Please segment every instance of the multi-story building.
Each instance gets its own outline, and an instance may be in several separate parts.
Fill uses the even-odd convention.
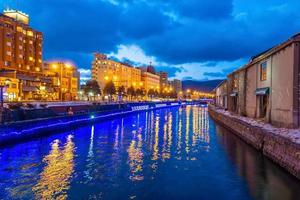
[[[43,34],[40,32],[33,29],[29,26],[29,16],[19,11],[13,10],[5,10],[0,16],[0,67],[2,79],[10,78],[14,82],[18,82],[17,86],[14,90],[14,96],[11,91],[9,95],[9,100],[28,100],[41,99],[45,85],[49,85],[49,79],[42,74],[42,52]],[[12,73],[13,70],[16,73]],[[8,87],[8,91],[10,91]]]
[[[214,91],[215,91],[215,101],[216,101],[215,103],[217,107],[221,107],[222,108],[227,109],[227,80],[222,81],[217,87],[216,87]]]
[[[182,95],[182,82],[180,80],[176,79],[175,79],[171,81],[170,82],[171,88],[173,88],[173,89],[177,94],[178,97]]]
[[[103,54],[95,53],[94,55],[94,59],[92,65],[92,79],[97,81],[102,90],[105,86],[107,82],[112,81],[117,88],[122,86],[126,89],[132,86],[136,88],[141,88],[143,87],[143,83],[141,79],[141,70],[130,65],[123,63],[117,62],[113,60],[107,58],[107,56]]]
[[[147,92],[151,89],[157,91],[161,90],[160,89],[160,76],[156,74],[155,70],[153,66],[150,66],[146,67],[141,67],[142,73],[142,80],[144,87],[143,85],[143,89]]]
[[[168,78],[168,73],[163,71],[161,71],[156,74],[159,75],[160,79],[160,91],[161,93],[163,89],[167,87],[169,87]]]
[[[288,40],[252,58],[248,64],[228,75],[227,80],[227,94],[228,110],[237,114],[253,118],[259,118],[264,121],[278,126],[289,127],[300,127],[300,94],[299,90],[300,76],[300,33],[292,37]]]
[[[68,63],[62,62],[58,62],[54,61],[56,62],[50,62],[44,63],[43,68],[43,72],[47,77],[51,77],[54,90],[53,95],[53,100],[58,100],[67,101],[76,100],[78,95],[79,86],[79,82],[78,77],[79,73],[77,69],[74,65]]]

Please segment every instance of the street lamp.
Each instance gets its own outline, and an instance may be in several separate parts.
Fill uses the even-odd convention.
[[[57,70],[59,64],[60,71],[59,84],[58,84],[60,87],[60,98],[61,102],[63,100],[62,95],[63,92],[62,87],[62,82],[63,74],[62,76],[63,72],[63,68],[71,69],[72,67],[72,65],[68,63],[64,64],[65,63],[58,63],[58,66],[57,64],[53,64],[52,67],[54,70]]]

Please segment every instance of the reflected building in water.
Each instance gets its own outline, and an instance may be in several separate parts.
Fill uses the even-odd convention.
[[[246,144],[237,137],[227,130],[222,127],[216,126],[217,132],[218,140],[226,149],[227,154],[229,158],[236,167],[238,173],[247,183],[249,190],[251,194],[254,199],[297,199],[300,195],[300,191],[297,189],[299,184],[296,179],[286,172],[282,170],[279,166],[274,165],[269,159],[265,157],[261,154],[255,149]],[[286,178],[288,175],[289,179]]]
[[[51,150],[49,154],[42,160],[46,165],[40,175],[40,178],[37,184],[33,188],[35,195],[36,199],[67,199],[67,192],[70,187],[70,181],[74,168],[74,161],[73,163],[74,155],[74,144],[72,140],[73,135],[67,135],[67,141],[63,148],[60,148],[60,140],[55,140],[51,145]]]

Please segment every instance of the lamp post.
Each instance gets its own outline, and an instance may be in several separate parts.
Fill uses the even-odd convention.
[[[70,64],[66,64],[61,62],[58,63],[56,64],[53,64],[52,67],[55,71],[56,70],[58,66],[56,65],[58,64],[59,65],[59,71],[60,69],[59,78],[59,86],[60,92],[59,97],[60,101],[63,101],[63,97],[62,93],[63,93],[62,87],[63,71],[64,68],[70,69],[72,66]]]

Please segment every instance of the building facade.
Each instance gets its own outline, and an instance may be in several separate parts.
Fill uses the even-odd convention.
[[[102,90],[105,86],[107,82],[112,81],[116,87],[117,88],[121,87],[121,86],[125,87],[126,91],[129,87],[133,86],[135,88],[141,88],[143,87],[143,83],[141,79],[141,70],[132,66],[112,60],[108,59],[106,55],[97,53],[94,54],[94,59],[92,65],[92,79],[97,81]]]
[[[33,29],[29,26],[29,16],[19,11],[13,10],[5,10],[0,16],[0,60],[1,80],[7,80],[12,82],[6,86],[6,93],[4,93],[5,100],[15,101],[18,100],[42,100],[45,86],[50,86],[49,80],[50,79],[43,75],[42,68],[42,54],[43,34],[40,32]]]
[[[159,75],[160,79],[160,92],[162,92],[164,88],[169,87],[168,74],[167,72],[161,71],[156,74]]]
[[[227,92],[228,110],[237,114],[253,118],[258,118],[264,121],[280,127],[298,128],[300,125],[300,110],[299,93],[300,79],[299,75],[300,67],[300,33],[292,37],[288,40],[252,58],[248,64],[228,75],[227,80]]]
[[[225,109],[229,108],[227,106],[227,80],[222,81],[216,88],[215,91],[215,103],[217,107],[220,107]]]
[[[80,80],[78,79],[79,73],[77,69],[74,65],[68,63],[62,62],[58,62],[54,61],[56,62],[50,62],[44,63],[43,68],[43,72],[47,77],[51,78],[52,88],[45,88],[48,90],[52,90],[52,97],[51,95],[52,100],[56,100],[69,101],[76,100],[78,96],[79,86],[79,82]]]
[[[151,66],[144,67],[141,67],[142,75],[143,89],[148,93],[149,90],[153,90],[159,92],[160,90],[160,76],[156,74],[156,72],[153,66],[149,65]]]
[[[170,84],[173,89],[176,93],[179,98],[182,94],[182,82],[180,80],[176,79],[175,79],[171,81],[170,80]]]

